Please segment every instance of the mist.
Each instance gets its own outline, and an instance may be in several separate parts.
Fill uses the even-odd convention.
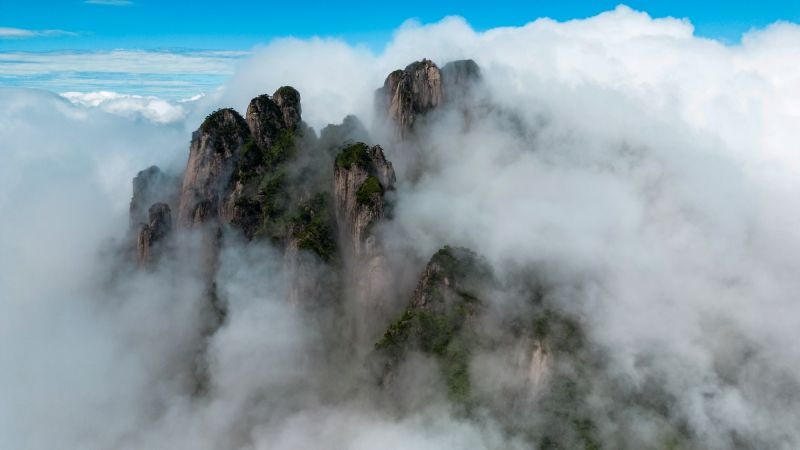
[[[392,216],[377,226],[397,281],[386,316],[364,313],[381,330],[403,310],[429,257],[444,245],[468,247],[485,258],[497,277],[487,306],[498,317],[522,315],[529,280],[543,285],[543,301],[580,322],[597,373],[585,386],[602,448],[665,448],[672,433],[688,437],[673,448],[798,448],[800,439],[800,349],[795,344],[800,323],[800,204],[798,128],[800,117],[800,26],[785,22],[749,32],[735,46],[695,36],[688,20],[657,18],[622,6],[593,18],[563,22],[542,18],[523,26],[477,31],[457,16],[427,26],[409,20],[380,53],[331,38],[279,39],[254,50],[222,88],[187,103],[139,98],[72,96],[71,101],[50,92],[27,89],[0,89],[0,377],[0,448],[148,448],[159,449],[442,448],[465,449],[531,448],[542,428],[537,389],[511,403],[500,388],[521,385],[506,368],[513,344],[473,358],[474,388],[489,400],[487,410],[466,416],[447,402],[430,356],[412,353],[388,390],[371,383],[369,364],[360,358],[372,348],[373,337],[353,337],[353,318],[345,308],[304,308],[286,301],[291,285],[279,249],[267,242],[223,241],[213,282],[228,306],[224,324],[210,333],[203,270],[192,263],[203,250],[200,233],[184,232],[178,250],[149,272],[120,263],[130,235],[128,216],[132,177],[153,163],[177,177],[184,170],[191,132],[217,107],[233,107],[244,114],[251,98],[289,84],[302,94],[303,120],[317,132],[355,114],[369,131],[370,145],[380,144],[398,173]],[[375,113],[374,96],[388,73],[425,57],[440,65],[456,59],[473,59],[484,79],[468,101],[480,106],[468,119],[455,107],[430,116],[414,145],[396,144]],[[500,319],[480,324],[485,335],[505,335]],[[508,431],[530,423],[533,436]]]

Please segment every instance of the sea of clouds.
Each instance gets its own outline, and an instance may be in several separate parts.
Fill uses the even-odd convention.
[[[173,261],[157,273],[110,273],[108,253],[126,236],[132,176],[152,163],[179,174],[185,164],[191,132],[215,107],[232,106],[243,113],[250,98],[289,83],[301,92],[304,120],[317,130],[352,113],[372,126],[374,92],[389,72],[426,56],[440,65],[467,57],[480,65],[485,82],[479,95],[493,103],[494,110],[466,130],[457,117],[444,116],[427,131],[427,171],[415,180],[400,172],[394,219],[383,227],[391,245],[425,258],[445,243],[468,246],[485,256],[501,274],[533,266],[564,287],[561,306],[582,318],[591,341],[604,350],[613,377],[633,392],[656,383],[669,397],[671,419],[684,424],[705,448],[798,448],[800,438],[800,348],[796,344],[800,322],[800,71],[800,26],[784,22],[748,32],[736,46],[694,36],[691,23],[620,7],[592,18],[560,22],[542,18],[523,26],[476,31],[458,17],[431,24],[405,23],[381,53],[333,39],[281,39],[254,50],[223,87],[187,102],[105,92],[59,94],[34,89],[0,88],[0,406],[0,448],[265,448],[506,448],[518,445],[491,422],[453,416],[441,403],[398,417],[372,405],[372,396],[331,394],[336,385],[314,356],[324,347],[312,323],[284,302],[274,248],[233,246],[224,251],[217,282],[229,301],[229,320],[214,336],[203,335],[200,276]],[[210,392],[202,398],[191,395],[188,369],[201,340],[207,340]],[[646,443],[655,424],[634,416],[629,424]],[[404,156],[382,141],[388,157],[402,169]],[[605,433],[623,425],[599,420]]]

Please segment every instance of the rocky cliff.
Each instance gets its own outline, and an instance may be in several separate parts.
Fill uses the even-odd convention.
[[[257,235],[268,235],[276,239],[286,239],[286,229],[280,222],[288,212],[290,204],[289,191],[290,180],[286,168],[286,163],[296,156],[301,124],[300,94],[293,88],[285,86],[277,90],[272,97],[265,95],[254,98],[248,106],[246,121],[251,135],[241,152],[241,157],[231,179],[232,190],[226,201],[225,211],[230,223],[242,231],[248,239],[252,239]]]
[[[600,370],[601,365],[588,350],[580,325],[573,318],[545,304],[541,289],[515,291],[514,295],[530,297],[521,309],[499,313],[491,307],[502,304],[492,297],[507,295],[488,262],[469,249],[445,246],[433,255],[422,272],[418,283],[402,314],[388,326],[380,339],[375,343],[376,375],[384,387],[392,387],[411,354],[418,352],[434,360],[438,368],[440,381],[448,398],[468,414],[477,406],[497,417],[503,417],[507,429],[522,432],[531,428],[531,417],[523,412],[538,411],[535,420],[543,430],[539,445],[545,448],[598,448],[598,435],[589,398],[592,372]]]
[[[441,70],[430,60],[424,59],[409,65],[403,70],[397,70],[389,74],[385,81],[383,87],[376,93],[378,106],[394,124],[397,138],[404,139],[411,133],[419,116],[437,107],[444,99]]]
[[[149,208],[148,215],[149,219],[147,223],[140,225],[137,238],[137,262],[142,267],[152,267],[164,250],[166,239],[171,232],[173,226],[170,207],[164,203],[155,203]]]
[[[350,295],[363,307],[372,313],[374,309],[384,310],[387,306],[387,292],[391,289],[392,277],[382,243],[372,232],[375,225],[385,217],[390,206],[386,196],[388,192],[394,189],[395,173],[391,163],[387,161],[380,146],[370,147],[363,143],[355,143],[346,147],[337,155],[334,165],[334,189],[335,213],[338,226],[339,245],[345,260],[345,282]],[[364,327],[357,331],[361,334],[368,334],[373,331]]]
[[[412,135],[416,124],[428,113],[450,102],[457,102],[464,97],[481,78],[479,66],[473,60],[462,60],[449,62],[441,69],[430,60],[424,59],[408,65],[404,70],[397,70],[389,74],[385,80],[383,87],[376,92],[376,106],[379,116],[385,117],[393,125],[395,136],[398,140],[406,140]]]
[[[394,188],[395,174],[391,163],[387,161],[380,146],[370,147],[363,143],[355,143],[342,150],[335,160],[334,177],[334,195],[336,206],[336,215],[339,226],[342,247],[355,258],[360,259],[369,253],[372,241],[368,232],[371,225],[383,218],[386,210],[385,193]]]
[[[285,86],[278,89],[272,96],[262,95],[252,99],[247,109],[246,121],[255,143],[260,149],[265,150],[271,148],[280,139],[282,134],[295,131],[301,122],[301,108],[299,92],[290,86]]]
[[[486,260],[467,248],[445,246],[431,257],[415,282],[402,283],[390,260],[381,222],[391,221],[396,183],[395,168],[385,155],[397,152],[438,109],[456,107],[468,114],[472,104],[464,100],[474,93],[482,75],[472,60],[455,61],[439,68],[429,60],[422,60],[390,74],[376,96],[379,108],[392,125],[399,140],[376,146],[370,133],[357,118],[348,115],[341,124],[325,126],[319,136],[302,121],[301,94],[288,85],[251,100],[244,118],[232,109],[221,109],[209,115],[193,135],[182,184],[152,166],[135,177],[130,212],[135,231],[136,263],[152,270],[160,257],[176,247],[175,234],[201,228],[206,249],[203,264],[207,285],[207,306],[213,316],[207,334],[212,334],[225,319],[225,298],[216,288],[219,248],[230,234],[251,245],[270,245],[283,255],[282,275],[288,282],[287,301],[308,311],[337,311],[338,322],[326,323],[329,317],[316,317],[320,327],[335,336],[328,348],[334,349],[349,341],[375,343],[373,348],[356,347],[352,359],[371,351],[380,368],[378,386],[389,387],[410,355],[421,354],[435,362],[445,398],[469,415],[476,405],[502,419],[509,430],[524,432],[529,429],[528,417],[508,415],[508,394],[513,393],[514,404],[544,411],[537,419],[552,431],[538,444],[592,448],[594,429],[584,400],[589,394],[587,375],[592,369],[578,321],[545,303],[538,289],[532,289],[526,308],[498,318],[489,306],[502,287]],[[502,381],[478,370],[493,370],[499,366],[507,376]],[[208,374],[199,369],[198,386],[206,386]],[[177,209],[175,225],[171,213]]]
[[[178,225],[185,228],[197,227],[212,220],[229,218],[224,208],[226,198],[231,190],[230,179],[241,156],[242,149],[250,134],[244,119],[234,109],[221,109],[208,116],[200,127],[193,135],[187,164],[182,184],[178,214]]]

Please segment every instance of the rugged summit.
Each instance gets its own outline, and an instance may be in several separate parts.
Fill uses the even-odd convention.
[[[181,192],[178,223],[183,227],[194,227],[215,219],[221,224],[232,224],[241,230],[249,240],[265,227],[265,222],[284,212],[286,200],[280,196],[285,177],[279,166],[293,155],[296,134],[301,123],[300,94],[293,88],[286,86],[277,90],[273,96],[263,95],[255,98],[250,102],[245,120],[233,109],[221,109],[210,115],[194,134]]]
[[[242,151],[242,156],[231,178],[232,190],[226,202],[226,211],[231,223],[240,229],[248,239],[253,239],[257,234],[268,235],[274,238],[286,240],[286,228],[277,223],[288,211],[290,199],[287,190],[290,181],[284,165],[297,154],[297,140],[300,134],[301,120],[300,94],[292,87],[285,86],[278,89],[272,96],[262,95],[253,99],[248,107],[246,120],[251,134]]]
[[[397,140],[405,140],[411,135],[417,122],[427,113],[438,108],[447,102],[455,100],[469,90],[481,78],[479,66],[473,60],[460,60],[447,63],[442,69],[430,60],[424,59],[408,65],[404,70],[395,70],[387,76],[383,86],[376,93],[376,105],[378,112],[386,117],[393,125]]]
[[[383,87],[377,91],[377,100],[378,106],[394,124],[396,135],[399,139],[405,139],[411,132],[417,117],[435,108],[444,101],[444,91],[440,69],[430,60],[424,59],[409,65],[403,70],[397,70],[389,74],[385,81]]]
[[[260,149],[270,149],[284,133],[295,131],[300,123],[301,117],[300,94],[293,87],[285,86],[278,89],[272,96],[262,95],[253,99],[247,108],[246,121],[255,143]]]
[[[221,109],[208,116],[200,127],[193,135],[186,169],[181,190],[178,218],[178,225],[185,228],[197,227],[213,219],[226,217],[224,208],[225,198],[228,194],[230,177],[240,158],[242,148],[250,134],[244,119],[234,109]]]

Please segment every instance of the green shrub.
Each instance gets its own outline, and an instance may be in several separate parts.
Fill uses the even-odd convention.
[[[440,364],[441,371],[448,390],[448,397],[453,401],[464,404],[470,402],[471,392],[471,388],[469,368],[470,354],[470,344],[464,337],[458,336],[451,340],[447,347]]]
[[[368,147],[366,144],[359,142],[346,147],[336,156],[336,167],[348,169],[355,165],[365,170],[369,171],[372,163],[368,153]]]
[[[249,134],[249,130],[244,120],[236,111],[231,108],[223,108],[215,111],[207,116],[200,127],[201,131],[211,135],[215,138],[212,143],[213,147],[216,152],[222,152],[227,148],[232,150],[238,147],[240,143],[240,138],[245,139]],[[223,119],[226,113],[230,113],[234,119],[233,123],[229,123]]]
[[[292,158],[296,152],[295,138],[294,133],[290,130],[286,129],[286,130],[281,131],[278,137],[273,144],[264,152],[264,164],[269,168],[274,168],[280,164]]]
[[[235,181],[241,181],[245,183],[257,176],[263,159],[260,149],[256,145],[252,138],[248,136],[242,147],[241,154],[234,177]]]
[[[403,315],[389,326],[383,336],[374,346],[376,350],[385,351],[394,356],[399,356],[405,349],[406,344],[411,333],[411,328],[414,324],[415,314],[410,308],[404,311]]]
[[[289,194],[287,187],[287,176],[285,171],[280,170],[268,173],[263,176],[259,184],[259,190],[263,196],[264,210],[264,216],[265,220],[277,218],[286,212],[290,201]]]
[[[330,216],[327,197],[321,192],[299,206],[298,212],[292,220],[292,226],[294,230],[293,236],[298,240],[298,247],[316,254],[325,261],[332,261],[336,251],[336,244],[333,227],[330,222]]]
[[[299,98],[299,92],[298,94],[297,90],[290,86],[282,86],[276,90],[275,94],[278,95],[285,97],[293,97],[298,96]]]
[[[356,193],[356,198],[359,204],[372,204],[376,199],[375,194],[382,195],[384,190],[376,176],[369,176],[360,186]]]

